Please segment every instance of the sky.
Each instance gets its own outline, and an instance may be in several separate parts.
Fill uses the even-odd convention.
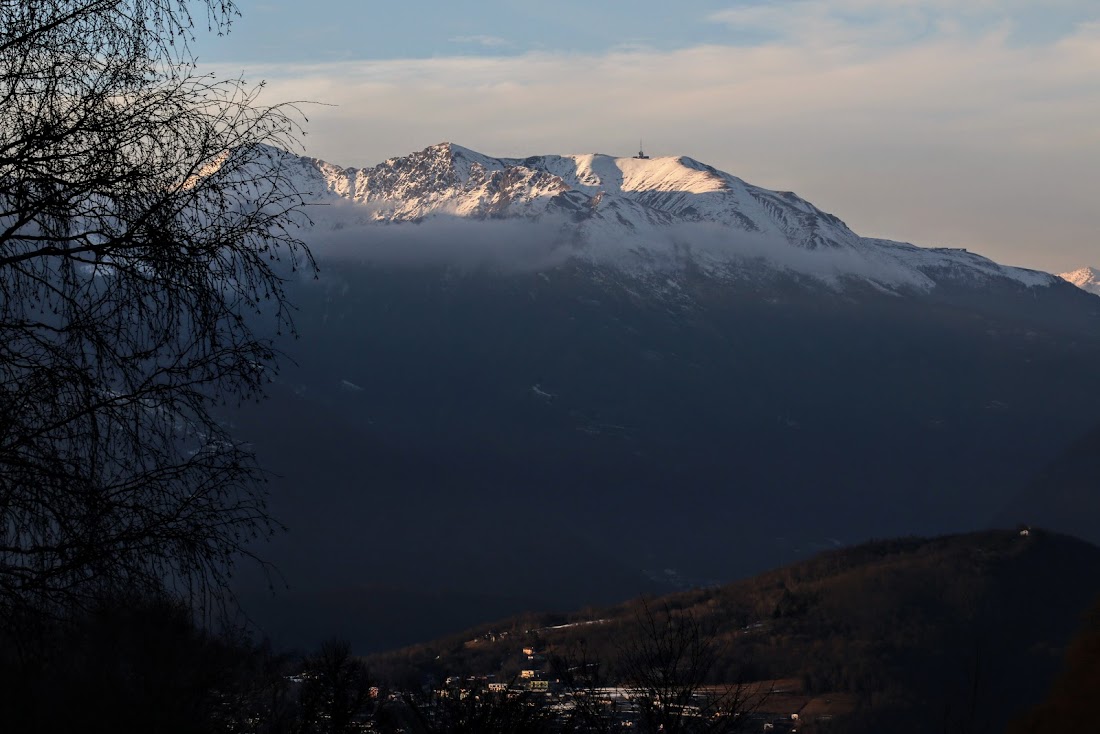
[[[366,166],[447,140],[498,157],[595,152],[631,156],[642,139],[649,155],[689,155],[759,186],[793,191],[842,219],[859,234],[935,246],[964,247],[1010,264],[1058,272],[1100,263],[1097,211],[1100,192],[1100,2],[1093,0],[668,0],[432,0],[312,0],[236,0],[242,15],[224,37],[200,35],[194,46],[203,71],[267,81],[263,101],[306,101],[305,153],[345,166]]]

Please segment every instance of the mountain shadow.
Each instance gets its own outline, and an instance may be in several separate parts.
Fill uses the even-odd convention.
[[[1021,521],[1059,529],[1095,543],[1100,541],[1100,428],[1097,424],[1093,429],[1079,438],[1043,468],[998,516],[997,520],[1003,523]]]
[[[482,600],[474,611],[484,619],[528,608],[566,609],[743,577],[822,549],[877,537],[954,532],[983,526],[1009,502],[1020,478],[1039,471],[1100,416],[1100,393],[1093,389],[1100,362],[1100,329],[1093,329],[1092,297],[1067,284],[1036,290],[1014,283],[987,282],[981,295],[962,287],[903,297],[866,286],[837,290],[790,275],[720,281],[689,269],[657,283],[579,264],[526,274],[345,263],[323,264],[323,280],[297,288],[299,339],[284,346],[296,363],[282,371],[269,399],[230,418],[273,474],[271,509],[291,530],[262,551],[280,568],[295,595],[304,641],[324,638],[339,589],[392,589],[397,595],[453,593]],[[430,624],[366,613],[346,636],[389,647],[461,627],[477,619],[440,604]],[[255,615],[281,628],[278,594]],[[312,626],[300,600],[313,595],[319,607]]]

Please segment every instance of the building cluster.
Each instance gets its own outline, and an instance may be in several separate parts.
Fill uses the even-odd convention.
[[[488,701],[501,699],[493,697],[522,697],[526,704],[541,707],[567,731],[571,722],[595,718],[604,722],[603,730],[637,731],[642,728],[643,706],[646,702],[644,692],[628,686],[571,686],[563,681],[544,653],[534,646],[526,646],[519,651],[518,672],[509,681],[499,680],[494,676],[448,677],[437,693],[443,697],[476,698]],[[779,691],[772,705],[750,706],[739,712],[716,712],[712,703],[715,692],[704,687],[696,691],[691,703],[677,706],[669,705],[681,719],[703,718],[733,715],[746,718],[740,731],[768,734],[799,734],[818,731],[814,725],[832,720],[835,707],[823,699],[806,696],[793,696],[787,691]],[[754,689],[746,689],[749,697],[757,696],[760,702],[767,704],[768,695]],[[810,712],[815,706],[823,710]]]

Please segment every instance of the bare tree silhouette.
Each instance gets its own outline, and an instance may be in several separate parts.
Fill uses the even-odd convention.
[[[737,683],[724,683],[711,680],[724,653],[718,636],[706,627],[691,611],[667,606],[655,609],[642,599],[636,614],[633,633],[625,638],[617,655],[618,675],[639,711],[640,731],[672,733],[683,732],[716,734],[744,730],[749,722],[749,715],[759,707],[768,693]]]
[[[624,623],[611,658],[602,660],[583,643],[569,650],[558,650],[551,658],[552,670],[572,699],[572,730],[596,733],[619,730],[622,719],[631,720],[638,731],[722,734],[744,730],[772,691],[758,686],[718,680],[731,654],[715,631],[695,616],[691,611],[666,605],[655,609],[644,598],[638,602],[633,617]]]
[[[235,559],[249,552],[249,542],[276,530],[262,492],[263,475],[249,448],[234,438],[213,412],[220,403],[257,398],[274,367],[273,334],[293,327],[283,285],[294,268],[313,269],[312,257],[295,235],[303,203],[280,149],[294,145],[300,131],[295,107],[258,105],[259,86],[197,74],[188,49],[198,7],[211,30],[226,31],[237,12],[231,0],[25,0],[0,3],[0,611],[19,604],[54,610],[83,602],[108,588],[161,586],[209,602],[224,587]]]
[[[372,685],[367,670],[363,663],[352,655],[350,644],[344,640],[332,639],[324,642],[316,654],[307,659],[304,672],[305,678],[300,695],[301,731],[329,734],[341,734],[352,730],[359,720],[370,712],[372,701],[370,691]]]
[[[554,731],[552,713],[528,691],[491,691],[483,684],[474,684],[467,688],[460,686],[450,687],[424,692],[407,692],[384,712],[380,730],[387,732],[405,732],[415,734],[548,734]]]

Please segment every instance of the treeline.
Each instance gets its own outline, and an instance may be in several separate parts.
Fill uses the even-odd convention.
[[[444,641],[361,659],[344,642],[328,641],[309,654],[286,654],[230,628],[197,624],[191,607],[166,595],[111,593],[77,613],[55,616],[13,608],[0,627],[0,699],[6,730],[28,732],[93,730],[159,732],[336,732],[364,730],[417,732],[500,731],[605,731],[630,723],[632,730],[694,731],[715,722],[759,725],[774,708],[770,681],[792,681],[804,699],[850,696],[856,708],[812,723],[844,732],[1001,731],[1015,719],[1021,732],[1046,732],[1049,721],[1076,721],[1097,671],[1100,611],[1078,640],[1048,703],[1023,718],[1043,698],[1064,660],[1065,645],[1100,586],[1100,551],[1079,541],[1040,532],[999,532],[932,540],[891,541],[838,551],[734,585],[588,611],[583,616],[527,615]],[[549,690],[533,687],[520,672],[527,670]],[[613,688],[624,692],[613,702],[606,691]],[[670,711],[684,721],[661,721]]]
[[[34,609],[12,614],[0,628],[0,699],[5,731],[34,732],[106,731],[139,732],[283,731],[276,722],[285,719],[289,692],[286,678],[293,661],[243,635],[227,631],[216,635],[196,625],[192,611],[179,601],[157,595],[111,595],[91,603],[86,610],[53,617]],[[260,720],[271,723],[265,729],[249,729],[243,722]]]
[[[49,619],[37,613],[8,621],[0,631],[0,689],[5,731],[32,732],[110,731],[115,732],[228,732],[240,734],[341,734],[364,731],[419,733],[496,732],[606,732],[626,727],[639,732],[718,734],[744,730],[762,696],[737,686],[719,690],[704,683],[722,655],[714,640],[691,614],[665,608],[646,613],[614,665],[591,667],[579,659],[555,658],[541,689],[517,678],[511,685],[491,685],[488,679],[427,679],[405,686],[374,677],[345,641],[329,640],[308,656],[284,654],[228,630],[216,634],[196,624],[192,609],[168,596],[111,594],[80,615]],[[606,690],[611,681],[626,688],[611,701]]]
[[[281,652],[241,631],[223,628],[216,633],[197,623],[195,613],[187,604],[166,595],[144,593],[140,595],[107,594],[82,613],[47,618],[37,609],[7,620],[0,628],[0,703],[4,731],[33,733],[91,731],[194,734],[214,732],[245,734],[333,734],[358,731],[377,717],[379,692],[362,661],[354,656],[347,642],[327,641],[310,656]]]

